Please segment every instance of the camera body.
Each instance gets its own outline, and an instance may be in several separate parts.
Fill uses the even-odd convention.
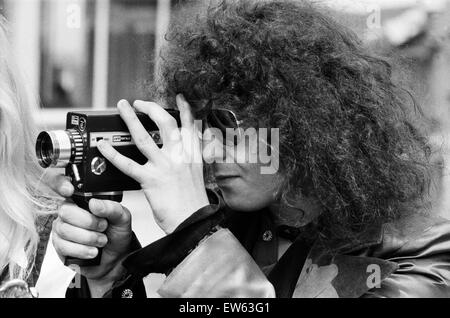
[[[103,157],[97,148],[97,141],[104,140],[112,145],[118,152],[140,164],[145,164],[148,160],[137,148],[127,127],[117,111],[87,111],[85,112],[68,112],[66,120],[66,130],[75,135],[73,151],[74,165],[66,165],[66,175],[71,177],[71,181],[77,192],[86,193],[101,193],[134,190],[139,190],[141,187],[136,181],[125,175]],[[158,146],[162,146],[159,131],[157,126],[146,114],[140,113],[136,113],[139,120],[152,137]],[[178,111],[173,110],[169,110],[169,113],[176,118],[180,127],[179,115]],[[82,146],[82,156],[78,155]]]
[[[141,186],[135,181],[124,174],[104,158],[97,148],[98,140],[104,140],[112,145],[118,152],[140,164],[145,164],[148,160],[137,148],[127,127],[117,111],[79,111],[68,113],[66,119],[66,130],[43,131],[38,136],[36,146],[36,155],[42,167],[46,168],[51,166],[58,167],[65,167],[66,175],[70,177],[77,195],[91,197],[95,194],[112,194],[130,190],[138,190]],[[146,114],[137,112],[136,116],[160,148],[162,145],[158,127]],[[179,112],[175,110],[167,110],[176,120],[179,127],[181,126]]]

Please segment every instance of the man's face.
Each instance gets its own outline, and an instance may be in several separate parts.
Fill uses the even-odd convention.
[[[217,140],[212,140],[208,137],[203,140],[204,158],[211,163],[217,185],[221,190],[225,202],[230,208],[240,211],[255,211],[269,206],[275,202],[283,181],[281,174],[277,171],[268,173],[264,170],[267,165],[262,163],[258,154],[258,147],[250,143],[260,140],[256,131],[247,133],[247,143],[245,139],[240,140],[236,145],[230,145]],[[210,133],[209,128],[205,132],[205,137]],[[221,149],[224,151],[216,151]]]

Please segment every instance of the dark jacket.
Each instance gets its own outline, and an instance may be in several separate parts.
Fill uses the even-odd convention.
[[[158,292],[163,297],[450,297],[450,222],[441,218],[417,215],[393,223],[375,224],[358,239],[360,243],[338,242],[326,245],[317,240],[312,241],[296,235],[295,229],[275,228],[267,211],[244,213],[232,211],[217,202],[196,212],[173,233],[143,248],[134,241],[136,251],[128,256],[123,264],[127,272],[104,297],[146,297],[142,279],[150,273],[164,273],[168,276]],[[278,240],[281,236],[294,242],[278,261]],[[82,289],[68,289],[67,297],[89,297],[89,291],[83,279]]]

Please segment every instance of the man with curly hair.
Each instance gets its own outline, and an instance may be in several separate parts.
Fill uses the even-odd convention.
[[[82,269],[84,289],[68,290],[68,296],[145,297],[142,278],[155,272],[169,275],[158,292],[167,297],[450,297],[450,223],[429,214],[429,192],[432,170],[430,146],[409,112],[410,96],[392,83],[390,63],[370,54],[353,33],[312,4],[300,1],[224,1],[219,4],[184,8],[167,35],[167,45],[162,52],[160,75],[152,87],[153,99],[164,105],[178,105],[184,130],[180,133],[173,118],[156,103],[135,101],[135,109],[146,113],[159,125],[164,145],[159,149],[139,123],[130,105],[124,101],[119,102],[118,108],[140,150],[150,161],[145,165],[139,165],[118,153],[108,144],[100,142],[99,149],[110,162],[140,183],[152,208],[155,219],[168,236],[142,249],[132,235],[129,213],[118,205],[112,222],[116,232],[106,233],[108,243],[100,267]],[[203,156],[215,159],[210,166],[218,190],[205,190],[203,164],[179,160],[201,154],[201,144],[196,141],[195,118],[206,124],[205,134],[215,129],[238,128],[255,128],[258,139],[262,139],[259,128],[278,129],[280,139],[266,138],[265,147],[279,156],[280,166],[276,173],[261,174],[262,163],[220,160],[239,157],[240,152],[252,152],[246,147],[239,148],[246,138],[224,138],[220,146],[224,151],[205,151],[213,140],[203,141]],[[59,217],[54,227],[56,249],[61,256],[93,258],[92,248],[100,246],[95,231],[86,226],[102,217],[100,206],[114,203],[92,200],[90,206],[95,216],[75,208]],[[120,229],[120,243],[114,234]]]

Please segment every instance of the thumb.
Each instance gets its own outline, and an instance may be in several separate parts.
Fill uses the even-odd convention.
[[[92,213],[97,216],[103,218],[107,219],[110,225],[129,225],[131,222],[131,215],[129,211],[119,203],[114,201],[107,200],[91,199],[89,202],[89,208]]]
[[[72,196],[74,191],[73,185],[72,185],[67,177],[51,169],[47,169],[43,175],[42,178],[43,183],[47,185],[51,190],[64,197],[68,198]]]

